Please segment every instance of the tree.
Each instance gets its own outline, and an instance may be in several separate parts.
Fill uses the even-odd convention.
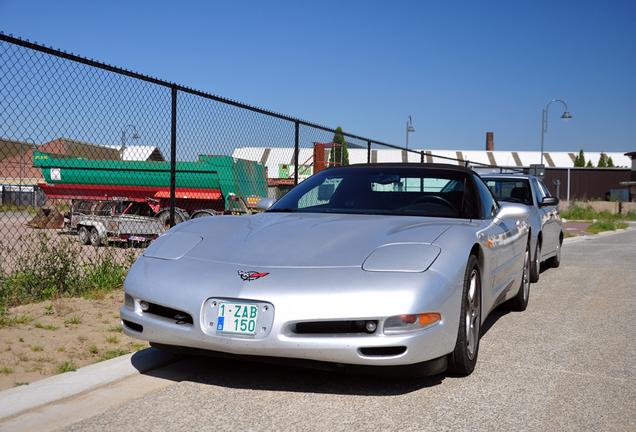
[[[575,157],[574,163],[574,167],[585,167],[585,159],[583,149],[581,149],[578,156]]]
[[[615,167],[615,166],[611,157],[609,157],[607,161],[607,167]]]
[[[606,155],[602,152],[601,152],[598,164],[596,165],[600,168],[603,167],[607,167],[606,159]]]
[[[587,163],[586,167],[591,168],[593,168],[594,167],[590,159]]]
[[[342,134],[343,130],[340,126],[338,126],[332,142],[335,146],[331,148],[329,160],[331,166],[341,166],[349,165],[348,151],[347,149],[346,142]]]

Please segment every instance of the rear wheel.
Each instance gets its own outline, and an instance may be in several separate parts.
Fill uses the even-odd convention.
[[[534,259],[532,260],[532,264],[530,270],[530,282],[538,282],[540,275],[541,251],[541,242],[538,238],[537,243],[535,250]]]
[[[92,246],[98,247],[101,243],[101,239],[97,230],[94,226],[90,232],[90,242]]]
[[[464,376],[471,374],[475,367],[477,361],[481,326],[481,278],[479,265],[476,257],[472,254],[468,261],[465,274],[462,298],[460,318],[457,341],[454,351],[450,354],[448,371],[453,374]]]
[[[530,284],[530,276],[529,272],[530,262],[530,257],[529,255],[530,247],[529,243],[526,247],[523,270],[521,285],[520,285],[518,293],[514,298],[510,300],[509,304],[511,309],[515,311],[524,311],[527,307],[529,298]]]
[[[163,232],[164,232],[170,229],[170,212],[169,208],[159,212],[156,217],[158,219],[163,223]],[[183,212],[179,209],[175,209],[174,222],[175,226],[189,219],[187,212]]]
[[[80,243],[84,245],[87,245],[91,243],[90,236],[88,229],[84,226],[81,226],[78,231],[78,235]]]

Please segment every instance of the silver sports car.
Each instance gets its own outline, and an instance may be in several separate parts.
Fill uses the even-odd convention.
[[[474,370],[478,354],[481,325],[494,307],[505,302],[513,310],[525,310],[529,295],[529,250],[528,206],[506,202],[500,205],[480,177],[469,168],[435,164],[368,164],[328,169],[305,180],[277,202],[268,197],[258,204],[264,212],[253,216],[218,216],[195,219],[177,225],[153,242],[131,268],[125,283],[125,305],[120,309],[123,332],[165,350],[283,363],[343,371],[397,375],[426,375],[445,371],[466,376]]]

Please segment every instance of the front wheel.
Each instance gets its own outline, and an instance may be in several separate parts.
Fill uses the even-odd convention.
[[[556,249],[556,255],[548,259],[546,263],[549,267],[556,268],[560,267],[561,255],[562,243],[562,239],[559,239],[559,242]]]
[[[448,372],[462,376],[466,376],[472,373],[477,362],[479,343],[481,324],[481,278],[479,265],[476,257],[471,255],[467,264],[464,281],[457,342],[454,351],[450,354]]]
[[[541,243],[539,238],[535,249],[534,259],[532,260],[532,264],[530,270],[530,282],[538,282],[540,275],[541,251]]]
[[[530,245],[528,244],[526,248],[524,259],[524,263],[522,271],[522,279],[520,287],[517,295],[509,301],[510,309],[516,311],[524,311],[527,307],[529,298],[530,284],[530,274],[529,270],[530,264],[530,256],[529,258]]]

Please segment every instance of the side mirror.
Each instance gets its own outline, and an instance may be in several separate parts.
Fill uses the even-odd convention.
[[[513,203],[502,203],[500,208],[498,212],[495,216],[493,220],[495,224],[499,225],[503,220],[515,219],[519,220],[524,219],[528,217],[530,213],[529,207],[525,205],[521,204]]]
[[[265,211],[269,209],[276,201],[276,199],[271,197],[267,197],[260,200],[258,202],[256,206],[258,210]]]
[[[542,202],[539,203],[539,207],[544,207],[555,206],[559,204],[559,199],[555,197],[545,197]]]

